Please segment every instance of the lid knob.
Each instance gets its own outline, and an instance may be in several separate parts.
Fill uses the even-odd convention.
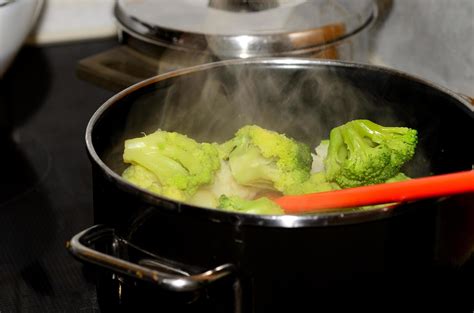
[[[277,0],[209,0],[209,7],[222,10],[236,12],[250,12],[261,11],[278,7],[280,2]]]

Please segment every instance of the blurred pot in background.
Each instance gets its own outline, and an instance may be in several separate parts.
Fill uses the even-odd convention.
[[[376,17],[376,6],[372,0],[349,1],[345,0],[331,1],[265,1],[265,5],[260,1],[233,0],[191,1],[144,1],[136,2],[117,0],[115,10],[115,14],[119,27],[122,41],[146,53],[154,50],[155,56],[164,48],[186,52],[209,55],[214,59],[226,59],[271,56],[316,56],[326,49],[334,49],[329,55],[333,58],[353,60],[366,60],[366,46],[361,44],[359,36],[361,32],[367,30]],[[141,45],[135,45],[135,40],[151,45],[148,50]]]
[[[80,61],[78,71],[80,77],[112,90],[119,90],[152,76],[178,69],[214,61],[239,58],[299,56],[315,58],[348,60],[366,62],[369,58],[370,29],[377,17],[377,6],[373,0],[352,1],[348,0],[327,1],[319,0],[304,1],[300,0],[275,1],[221,0],[198,1],[178,0],[174,1],[158,0],[131,1],[117,0],[114,12],[119,31],[119,40],[122,45],[113,49]]]

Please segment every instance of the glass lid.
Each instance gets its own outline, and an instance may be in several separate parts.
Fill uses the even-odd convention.
[[[370,24],[375,14],[375,6],[371,0],[223,0],[117,0],[115,11],[116,18],[124,31],[142,40],[170,48],[190,51],[209,52],[226,57],[239,57],[273,55],[313,48],[351,36]]]

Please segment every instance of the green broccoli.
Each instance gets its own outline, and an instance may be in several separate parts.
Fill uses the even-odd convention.
[[[311,177],[305,182],[293,185],[286,189],[284,193],[286,195],[297,195],[313,193],[319,192],[323,192],[342,189],[335,183],[328,181],[324,172],[319,172],[311,175]]]
[[[159,130],[151,134],[143,137],[126,140],[123,156],[124,162],[132,164],[123,174],[123,177],[129,181],[156,193],[178,200],[184,201],[193,195],[201,185],[209,184],[213,181],[214,175],[221,165],[217,145],[206,143],[198,143],[184,135],[178,133]]]
[[[263,197],[253,200],[246,200],[237,196],[231,196],[221,195],[219,198],[218,208],[226,211],[230,211],[243,213],[260,214],[265,214],[276,215],[285,214],[281,207],[274,202],[267,198]]]
[[[399,173],[385,181],[385,183],[389,183],[405,181],[411,179],[410,177],[401,172]]]
[[[131,165],[126,168],[122,175],[124,179],[140,187],[148,190],[158,194],[162,194],[163,190],[162,186],[160,185],[157,177],[151,172],[145,168],[139,165]]]
[[[379,183],[383,183],[400,172],[402,165],[413,157],[417,142],[417,131],[406,127],[384,127],[367,120],[354,120],[331,130],[329,141],[328,155],[325,160],[325,166],[327,179],[338,184],[343,188],[354,187]]]
[[[221,156],[228,161],[234,179],[241,185],[255,187],[270,190],[277,190],[283,192],[290,186],[305,181],[309,178],[310,174],[312,159],[309,147],[305,145],[276,132],[264,129],[255,125],[250,125],[244,127],[237,131],[235,137],[221,146]]]

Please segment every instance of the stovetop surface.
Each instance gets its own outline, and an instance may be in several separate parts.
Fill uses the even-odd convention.
[[[54,312],[83,313],[99,312],[94,282],[94,274],[71,257],[65,249],[65,243],[72,235],[93,224],[91,173],[84,142],[85,127],[91,115],[112,93],[77,78],[75,73],[78,60],[118,45],[114,39],[42,47],[25,47],[20,53],[4,78],[0,80],[0,159],[1,163],[0,198],[0,313]]]

